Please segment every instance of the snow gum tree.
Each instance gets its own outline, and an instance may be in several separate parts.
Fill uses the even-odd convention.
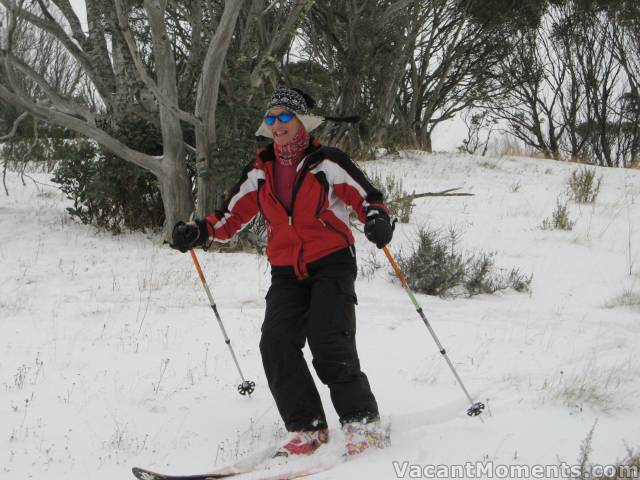
[[[498,65],[498,81],[504,93],[488,101],[493,116],[506,122],[508,132],[526,145],[538,151],[546,158],[580,160],[607,166],[625,166],[637,161],[640,150],[640,131],[638,127],[640,99],[638,85],[640,74],[639,36],[640,10],[638,3],[624,0],[560,0],[547,4],[539,23],[522,28],[514,37],[513,48]]]
[[[432,147],[432,134],[436,126],[490,96],[497,94],[501,86],[495,82],[496,65],[508,52],[512,28],[522,23],[537,23],[543,0],[525,2],[464,0],[361,0],[345,2],[337,1],[316,2],[305,20],[301,41],[306,58],[325,71],[335,110],[338,115],[359,115],[361,119],[358,129],[344,125],[327,125],[323,132],[328,141],[352,152],[380,145],[417,147],[430,151]]]
[[[273,60],[289,47],[297,19],[312,2],[301,0],[270,5],[264,0],[189,1],[173,0],[86,0],[87,25],[80,19],[69,0],[0,0],[0,9],[4,7],[0,47],[0,100],[40,121],[59,126],[91,139],[113,154],[152,173],[157,179],[165,213],[165,239],[169,236],[171,227],[177,220],[186,219],[196,206],[198,215],[209,213],[218,206],[223,188],[217,178],[217,170],[220,166],[219,131],[231,132],[235,123],[227,117],[220,123],[219,106],[247,102],[264,83],[270,88],[275,81]],[[78,85],[89,86],[64,92],[57,89],[49,72],[33,69],[33,55],[18,50],[19,38],[24,32],[48,37],[65,50],[74,63],[79,75]],[[151,152],[127,142],[113,132],[138,122],[160,131],[161,153]],[[232,67],[243,64],[243,78],[234,83]],[[194,159],[196,179],[195,183],[187,164]],[[238,59],[254,46],[252,58]],[[233,88],[244,82],[248,88],[244,93]],[[274,28],[273,18],[281,19]],[[24,85],[36,85],[28,90]]]

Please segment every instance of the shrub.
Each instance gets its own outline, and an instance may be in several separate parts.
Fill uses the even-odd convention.
[[[578,480],[618,480],[639,478],[640,474],[640,451],[632,448],[625,444],[626,451],[622,460],[617,460],[612,464],[603,465],[599,463],[597,469],[591,459],[591,455],[593,450],[593,440],[596,423],[594,423],[587,435],[579,447],[579,455],[577,461],[571,471],[571,478]]]
[[[0,145],[0,153],[4,162],[14,171],[25,171],[27,167],[32,171],[51,173],[60,160],[78,154],[78,150],[86,147],[76,140],[73,134],[63,128],[46,124],[39,124],[28,122],[23,122],[18,130],[18,134]]]
[[[456,238],[452,238],[451,249],[443,237],[432,231],[421,228],[418,232],[418,238],[413,251],[408,255],[399,254],[398,263],[408,280],[409,286],[415,291],[433,295],[443,295],[455,287],[462,284],[465,276],[465,262],[463,257],[454,250]]]
[[[61,189],[73,203],[73,207],[66,208],[70,215],[85,224],[92,224],[118,234],[125,228],[140,229],[161,227],[164,220],[164,212],[156,178],[150,173],[134,165],[117,158],[108,159],[95,153],[90,146],[85,151],[79,151],[77,156],[70,156],[59,163],[52,181],[59,184]]]
[[[371,183],[382,192],[391,217],[397,218],[400,223],[408,223],[414,207],[412,198],[410,194],[404,190],[402,179],[396,177],[391,174],[387,174],[383,179],[381,172],[375,171],[370,176]]]
[[[498,291],[510,288],[519,292],[528,292],[533,277],[527,277],[517,268],[513,268],[507,273],[496,270],[494,258],[496,254],[483,252],[471,257],[467,259],[467,269],[463,285],[470,296],[478,294],[492,294]]]
[[[71,215],[86,224],[92,224],[118,234],[125,228],[134,230],[157,229],[163,226],[164,218],[164,209],[156,177],[151,173],[108,152],[102,151],[92,143],[79,139],[74,141],[79,147],[73,155],[68,155],[58,163],[52,181],[59,184],[61,189],[73,203],[73,207],[66,208]],[[139,121],[122,121],[114,135],[132,148],[138,148],[148,154],[157,155],[162,153],[159,133],[155,127]]]
[[[367,257],[358,260],[359,266],[359,276],[368,280],[371,280],[379,269],[381,269],[384,265],[379,259],[374,250],[369,250]]]
[[[640,311],[640,291],[636,291],[629,289],[625,289],[621,294],[610,300],[605,303],[605,308],[625,307],[634,308]]]
[[[256,252],[261,255],[264,254],[267,241],[266,225],[266,221],[263,216],[259,214],[229,242],[225,243],[214,242],[211,246],[214,251],[231,252]]]
[[[542,230],[551,230],[555,229],[566,230],[571,230],[576,223],[570,219],[568,209],[567,203],[562,201],[558,198],[555,210],[553,212],[551,218],[544,219],[541,226]]]
[[[419,229],[417,241],[412,252],[407,255],[401,253],[398,257],[399,266],[407,277],[409,285],[414,291],[432,295],[444,296],[461,290],[469,296],[486,293],[492,294],[498,291],[511,288],[519,292],[525,292],[529,290],[532,277],[527,277],[517,269],[513,269],[506,273],[496,268],[493,253],[466,254],[457,250],[459,236],[454,230],[450,230],[447,236],[425,229]]]
[[[593,168],[583,167],[578,170],[574,170],[571,174],[567,182],[570,198],[579,203],[594,203],[599,193],[600,187],[601,187],[602,177],[596,178],[596,170]]]

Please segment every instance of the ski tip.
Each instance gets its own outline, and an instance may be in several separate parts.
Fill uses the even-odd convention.
[[[141,469],[137,467],[133,467],[132,470],[132,474],[138,479],[142,479],[141,473],[142,475],[142,471]]]
[[[139,480],[161,480],[163,477],[156,474],[147,470],[142,469],[137,467],[133,467],[132,470],[133,475]]]

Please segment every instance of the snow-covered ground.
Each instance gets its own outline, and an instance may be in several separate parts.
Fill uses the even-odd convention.
[[[640,329],[640,170],[597,169],[604,180],[595,205],[568,204],[576,225],[572,231],[542,230],[540,225],[551,213],[570,173],[578,165],[522,158],[492,158],[410,152],[366,164],[366,168],[403,178],[405,190],[421,193],[457,187],[476,196],[419,199],[409,225],[398,225],[391,251],[409,245],[419,225],[462,232],[461,246],[470,251],[493,251],[501,268],[519,267],[533,277],[531,295],[512,292],[466,299],[417,296],[470,392],[488,405],[483,421],[465,416],[466,399],[402,288],[391,280],[384,255],[358,234],[357,243],[361,266],[374,254],[382,266],[371,278],[357,281],[360,356],[384,415],[393,417],[393,445],[387,450],[367,453],[316,477],[320,479],[397,479],[393,460],[423,466],[487,462],[508,465],[576,464],[581,443],[595,423],[591,461],[606,465],[625,455],[625,445],[640,447],[640,361],[637,356]],[[283,430],[264,377],[257,347],[270,271],[266,259],[253,254],[198,254],[244,372],[257,386],[253,397],[242,397],[235,391],[239,379],[189,257],[159,245],[158,238],[138,233],[113,236],[68,219],[64,196],[53,188],[21,183],[14,173],[8,175],[9,196],[0,195],[0,478],[100,479],[129,478],[132,465],[164,471],[195,473],[226,464],[283,436]],[[320,387],[335,439],[325,456],[338,449],[341,436],[326,388]],[[47,175],[37,174],[33,178],[48,184]]]

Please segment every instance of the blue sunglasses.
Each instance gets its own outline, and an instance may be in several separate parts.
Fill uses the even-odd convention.
[[[270,126],[274,125],[277,119],[282,123],[287,123],[293,119],[295,115],[289,112],[283,112],[277,115],[267,115],[263,118],[266,125]]]

